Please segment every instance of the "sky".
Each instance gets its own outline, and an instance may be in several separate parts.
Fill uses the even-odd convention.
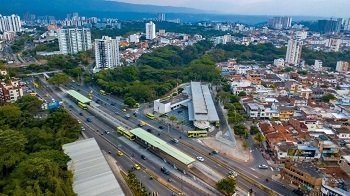
[[[237,14],[260,15],[270,15],[313,16],[338,17],[350,17],[350,0],[115,0],[117,1],[140,4],[164,5],[167,6],[178,6],[218,12],[228,14]]]

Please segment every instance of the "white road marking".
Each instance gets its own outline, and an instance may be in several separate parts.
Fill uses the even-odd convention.
[[[257,170],[253,168],[249,168],[251,169],[255,171]]]

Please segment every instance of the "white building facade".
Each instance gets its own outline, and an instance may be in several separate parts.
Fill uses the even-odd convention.
[[[156,28],[155,24],[151,21],[148,24],[147,22],[145,26],[146,32],[146,39],[148,40],[152,40],[156,38]]]
[[[21,21],[19,16],[15,15],[8,16],[4,16],[0,15],[0,32],[9,32],[7,31],[14,32],[20,32],[21,30]]]
[[[285,58],[286,63],[294,65],[298,65],[300,63],[302,48],[302,41],[294,40],[295,39],[290,39],[288,42],[287,50],[286,55],[286,60]]]
[[[79,29],[75,28],[72,28],[68,29],[59,29],[58,32],[58,36],[59,46],[61,54],[75,54],[81,51],[86,51],[92,49],[91,34],[91,33],[90,29],[86,28]]]
[[[119,38],[113,39],[112,38],[107,36],[103,36],[102,39],[95,39],[95,57],[96,63],[95,70],[97,71],[103,69],[107,69],[114,68],[120,65],[119,41]]]

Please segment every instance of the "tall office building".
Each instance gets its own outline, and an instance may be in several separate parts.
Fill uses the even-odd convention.
[[[81,51],[84,51],[92,49],[91,37],[91,33],[90,29],[86,28],[79,29],[75,28],[72,28],[68,29],[59,29],[58,33],[58,37],[60,52],[63,54],[75,54]]]
[[[341,29],[342,23],[342,18],[334,19],[330,18],[332,19],[326,20],[318,20],[318,30],[322,33],[339,33]]]
[[[156,27],[155,25],[151,20],[148,24],[147,22],[145,26],[146,30],[146,39],[151,40],[156,38]]]
[[[285,58],[286,63],[296,65],[300,63],[302,48],[302,41],[294,40],[295,39],[290,39],[288,42],[287,50],[286,55],[286,60]]]
[[[12,14],[14,15],[8,16],[4,16],[0,15],[0,32],[9,32],[7,31],[16,32],[20,32],[21,30],[21,21],[19,16]]]
[[[292,19],[293,18],[289,17],[283,16],[285,17],[274,17],[268,20],[268,26],[275,29],[286,29],[291,27]]]
[[[95,70],[97,71],[103,69],[107,69],[114,68],[120,65],[119,41],[119,38],[113,39],[112,38],[107,36],[103,36],[102,39],[95,39],[95,57],[96,63]]]

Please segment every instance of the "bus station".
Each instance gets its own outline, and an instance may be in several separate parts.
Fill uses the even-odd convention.
[[[173,167],[178,169],[185,173],[187,171],[192,167],[194,162],[195,162],[195,159],[181,151],[171,145],[170,145],[165,141],[148,132],[141,128],[136,128],[132,130],[129,131],[136,137],[134,141],[138,143],[140,145],[146,148],[153,153],[164,160],[166,162],[172,165]]]
[[[78,92],[74,90],[67,90],[67,95],[73,99],[78,105],[80,107],[83,109],[87,109],[87,105],[90,105],[90,103],[92,100],[86,97]]]

